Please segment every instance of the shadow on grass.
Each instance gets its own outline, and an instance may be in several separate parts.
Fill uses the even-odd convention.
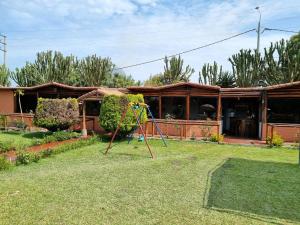
[[[219,211],[237,214],[271,223],[275,223],[276,219],[282,219],[300,222],[300,168],[295,164],[255,161],[243,159],[238,159],[232,158],[227,160],[211,172],[209,179],[208,186],[204,203],[205,207]],[[256,216],[262,216],[260,219]]]
[[[52,132],[32,132],[28,133],[24,133],[22,136],[22,137],[30,139],[34,138],[38,139],[42,139],[46,137],[47,136],[52,135]]]

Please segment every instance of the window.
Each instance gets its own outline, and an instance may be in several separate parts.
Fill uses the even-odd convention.
[[[268,102],[268,122],[275,123],[300,123],[300,99],[269,99]]]
[[[190,120],[216,120],[217,108],[217,98],[209,97],[190,97]]]
[[[162,97],[162,117],[165,119],[186,119],[186,98],[184,97]]]
[[[100,110],[101,104],[99,100],[94,100],[96,101],[86,101],[86,115],[89,116],[99,116],[100,114]]]
[[[26,94],[22,96],[20,96],[22,111],[24,113],[34,113],[36,111],[37,103],[37,96],[34,94]],[[18,100],[18,94],[16,97],[16,112],[19,113],[21,112],[20,107]]]
[[[145,102],[149,107],[151,112],[152,112],[154,118],[159,118],[159,97],[155,96],[145,96],[144,98]],[[150,115],[147,116],[150,117]]]

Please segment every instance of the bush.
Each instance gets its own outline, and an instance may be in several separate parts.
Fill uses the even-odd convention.
[[[6,170],[10,168],[11,164],[10,163],[5,157],[1,156],[0,157],[0,172],[2,170]]]
[[[16,155],[16,165],[20,165],[23,164],[25,165],[30,163],[31,161],[31,156],[29,152],[23,151],[18,151]]]
[[[224,135],[218,134],[220,135],[216,134],[212,134],[209,140],[212,142],[218,142],[219,143],[224,141]]]
[[[32,152],[32,153],[24,151],[23,149],[22,151],[18,151],[16,157],[16,165],[26,165],[33,162],[38,162],[40,160],[41,156],[41,154],[37,152]]]
[[[282,137],[275,132],[275,134],[274,132],[272,139],[269,135],[267,138],[267,143],[269,146],[270,147],[280,147],[282,146],[284,141],[283,141]]]
[[[112,132],[116,130],[121,117],[129,102],[140,103],[144,103],[143,95],[139,94],[136,95],[130,94],[122,96],[109,95],[104,96],[101,107],[100,112],[99,121],[100,119],[100,126],[107,131]],[[136,126],[136,119],[132,111],[133,110],[128,110],[125,119],[121,125],[119,134],[122,136],[127,134],[131,132]],[[140,121],[143,125],[147,120],[147,113],[145,109]],[[137,115],[140,115],[142,109],[141,107],[136,110]]]
[[[69,140],[70,139],[76,138],[80,137],[80,134],[75,132],[68,132],[62,131],[59,131],[52,133],[52,135],[48,135],[46,136],[42,139],[34,139],[33,145],[39,145],[53,142]]]
[[[16,148],[13,146],[14,142],[12,141],[7,141],[3,142],[0,142],[0,153],[2,153],[12,150],[13,150]]]
[[[49,99],[39,98],[38,103],[33,121],[36,126],[45,128],[51,131],[65,130],[79,121],[79,109],[77,99],[70,98],[66,99]]]

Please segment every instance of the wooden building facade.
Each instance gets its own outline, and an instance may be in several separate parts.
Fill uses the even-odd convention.
[[[18,96],[15,96],[16,89],[23,89],[24,95],[20,97],[26,122],[30,125],[37,102],[38,97],[51,98],[65,98],[69,97],[78,98],[81,104],[81,116],[85,123],[82,122],[74,127],[76,129],[82,129],[93,130],[99,132],[104,132],[99,125],[99,115],[101,104],[101,99],[107,94],[139,93],[144,95],[145,102],[149,105],[152,112],[163,133],[168,136],[182,139],[191,138],[204,138],[214,134],[223,134],[234,137],[266,140],[267,136],[272,136],[275,132],[282,136],[285,141],[291,142],[298,141],[300,136],[300,82],[292,82],[294,83],[283,84],[266,87],[244,88],[221,88],[217,86],[202,85],[194,83],[181,83],[156,87],[130,87],[126,89],[122,88],[121,89],[98,87],[74,87],[57,83],[50,83],[32,87],[16,88],[10,88],[0,87],[0,114],[6,114],[12,121],[20,119],[20,110],[18,104]],[[153,136],[157,135],[153,123],[149,122],[145,126],[148,135]]]

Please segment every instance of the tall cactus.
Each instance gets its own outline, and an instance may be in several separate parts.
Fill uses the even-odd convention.
[[[300,80],[300,43],[282,40],[275,43],[276,44],[271,43],[270,47],[264,49],[265,54],[264,75],[265,79],[268,84],[273,84],[286,83]]]
[[[194,72],[194,69],[189,66],[189,65],[184,68],[183,64],[184,62],[179,55],[178,59],[177,57],[173,57],[169,60],[166,56],[164,62],[165,63],[164,67],[164,71],[162,79],[163,79],[163,84],[170,84],[182,81],[187,82],[189,81],[191,76]]]
[[[262,72],[263,64],[263,60],[260,55],[260,54],[255,51],[242,49],[240,52],[234,55],[230,58],[228,59],[229,61],[232,65],[233,74],[235,78],[237,86],[242,87],[244,87],[257,86],[259,82],[263,77]]]
[[[218,85],[222,87],[234,87],[235,85],[235,80],[232,74],[227,71],[223,71],[223,70],[222,66],[218,66],[218,64],[214,61],[213,65],[211,65],[208,63],[204,64],[201,71],[199,73],[199,83],[207,85]]]

